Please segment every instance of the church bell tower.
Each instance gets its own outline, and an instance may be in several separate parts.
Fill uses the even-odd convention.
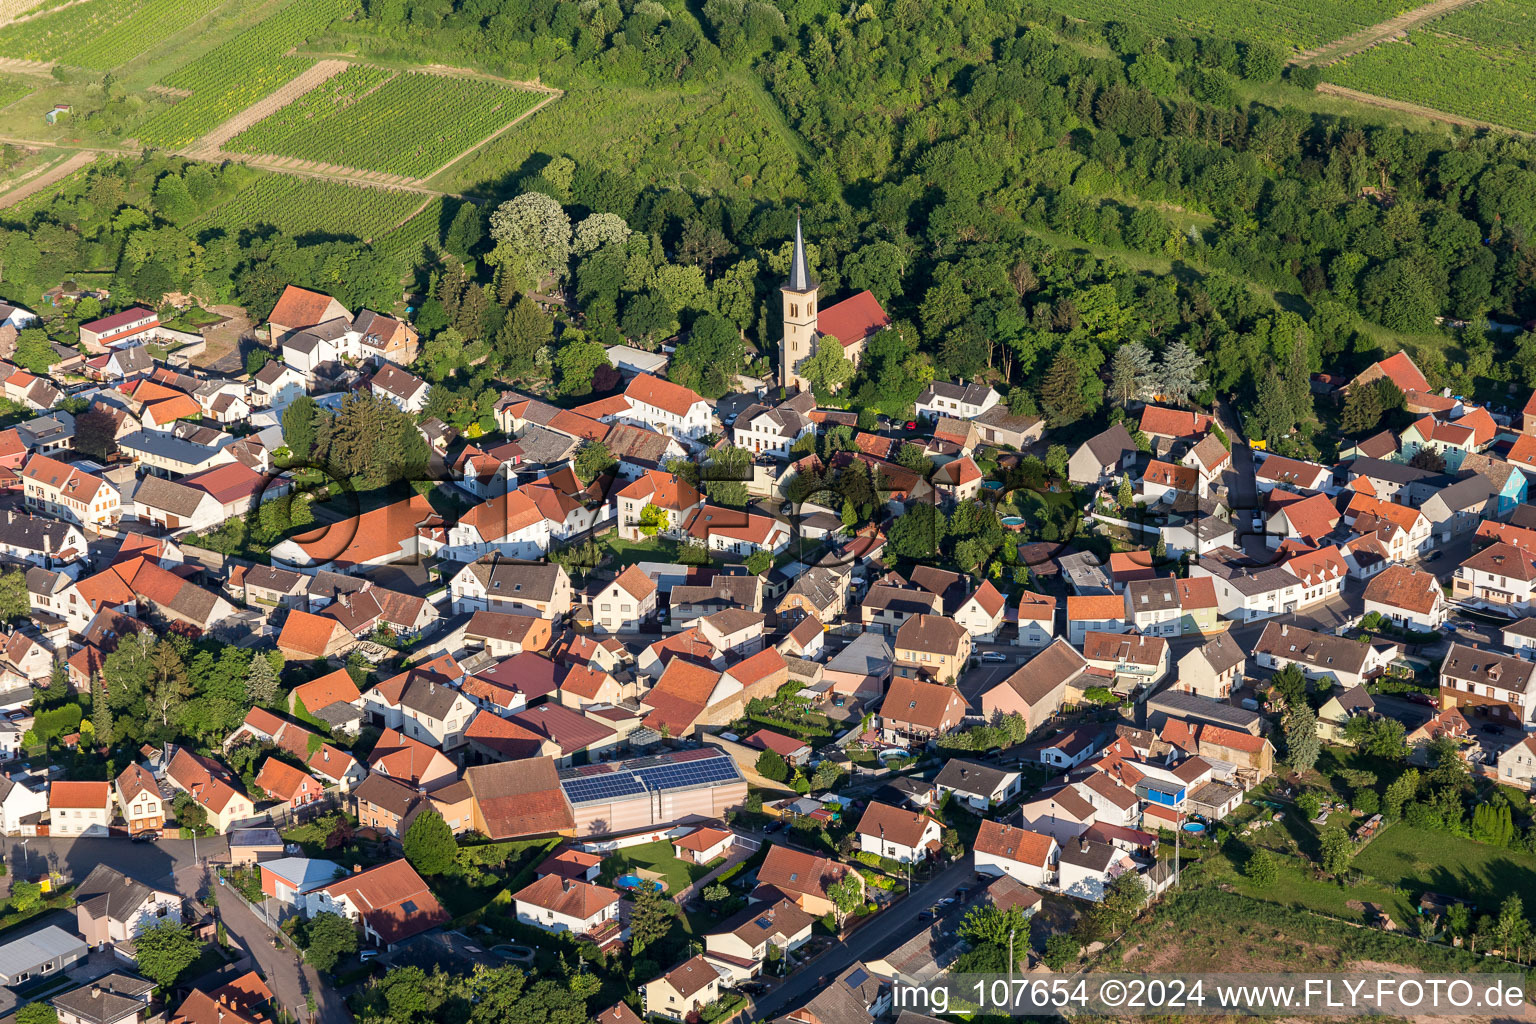
[[[780,356],[780,383],[785,389],[794,390],[805,386],[805,380],[797,372],[798,366],[814,352],[817,323],[816,305],[819,284],[811,278],[803,242],[800,220],[797,214],[793,254],[788,279],[781,288],[783,327],[783,338]]]

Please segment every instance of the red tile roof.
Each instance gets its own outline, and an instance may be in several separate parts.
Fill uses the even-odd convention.
[[[542,757],[517,761],[475,766],[466,769],[465,774],[490,839],[507,839],[569,831],[575,828],[574,815],[563,791],[552,758]]]
[[[323,890],[336,900],[345,899],[355,907],[365,922],[389,945],[444,923],[450,918],[426,884],[406,860],[400,859],[370,869],[332,883]]]
[[[346,633],[345,627],[332,618],[293,608],[289,613],[276,644],[282,651],[304,655],[312,659],[318,659],[325,655],[333,636],[339,632]]]
[[[681,417],[685,416],[695,404],[705,400],[689,388],[643,373],[636,376],[626,388],[625,395],[632,403],[639,402]]]
[[[49,808],[106,808],[111,802],[110,784],[104,781],[55,781],[50,784],[49,793]]]
[[[268,322],[287,327],[308,327],[321,323],[333,299],[329,296],[288,284],[268,318]]]
[[[1047,867],[1052,848],[1057,845],[1053,837],[990,820],[983,820],[973,846],[974,851],[1040,867]]]
[[[1430,614],[1443,597],[1438,580],[1434,574],[1401,565],[1392,565],[1374,577],[1367,583],[1364,594],[1365,600],[1425,615]]]
[[[865,340],[871,335],[891,324],[890,319],[872,292],[864,290],[842,301],[821,309],[818,314],[817,330],[821,335],[834,337],[846,347]]]

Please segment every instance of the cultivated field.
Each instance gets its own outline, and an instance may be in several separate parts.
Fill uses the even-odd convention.
[[[415,72],[396,73],[358,64],[241,133],[223,147],[229,151],[283,156],[412,177],[428,175],[546,98],[547,94],[484,79]]]
[[[1408,33],[1403,41],[1388,42],[1329,67],[1326,78],[1337,85],[1524,131],[1536,131],[1536,3],[1531,0],[1484,0]]]
[[[181,149],[313,65],[313,60],[287,56],[288,51],[323,29],[348,10],[345,0],[296,0],[162,80],[162,85],[192,93],[140,128],[137,135],[143,142]]]
[[[429,198],[418,193],[361,186],[279,174],[266,174],[230,200],[214,208],[192,225],[195,230],[222,229],[233,233],[267,224],[293,235],[315,234],[367,240],[391,231]]]
[[[33,60],[55,61],[68,65],[103,71],[117,68],[218,7],[226,0],[93,0],[88,4],[64,7],[37,15],[0,31],[0,52]]]

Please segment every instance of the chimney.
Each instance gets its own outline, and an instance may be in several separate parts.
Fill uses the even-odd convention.
[[[353,868],[353,873],[361,873],[362,869],[360,864],[354,863]]]
[[[91,996],[94,998],[99,998],[101,994],[101,989],[99,985],[93,984],[91,987]]]

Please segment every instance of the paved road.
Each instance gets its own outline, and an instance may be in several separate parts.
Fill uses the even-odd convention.
[[[920,887],[914,889],[913,895],[884,911],[874,920],[858,929],[848,940],[839,942],[802,967],[783,984],[755,1002],[753,1019],[771,1019],[807,1001],[830,980],[858,960],[878,959],[912,938],[925,928],[937,929],[941,933],[951,933],[962,916],[964,907],[958,905],[934,922],[918,922],[918,915],[974,877],[974,866],[971,854],[967,855]]]
[[[186,869],[194,866],[194,841],[167,838],[154,843],[135,843],[123,838],[82,838],[78,839],[38,838],[24,839],[5,837],[0,839],[0,853],[13,877],[33,877],[56,870],[72,881],[82,880],[96,864],[106,864],[139,881],[158,886],[172,884],[183,877]],[[196,857],[205,860],[227,860],[228,844],[226,836],[195,840]],[[177,888],[184,896],[193,894]]]
[[[315,970],[307,964],[302,964],[287,946],[275,947],[266,924],[226,887],[215,889],[219,896],[219,912],[231,941],[251,954],[277,1000],[298,1020],[312,1024],[308,1004],[308,997],[312,995],[316,1005],[313,1024],[351,1024],[353,1019],[342,998],[333,987],[323,982]]]

